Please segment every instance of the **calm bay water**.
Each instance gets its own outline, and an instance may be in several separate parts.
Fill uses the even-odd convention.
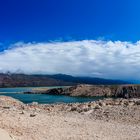
[[[1,95],[10,96],[19,100],[25,103],[29,103],[36,102],[44,104],[58,103],[62,102],[60,103],[68,103],[83,102],[94,101],[102,98],[100,97],[89,98],[85,97],[74,97],[59,95],[54,95],[38,94],[23,94],[19,92],[22,92],[29,91],[35,88],[35,87],[27,87],[25,88],[0,88],[0,97]],[[53,87],[45,87],[48,88],[55,88]],[[39,89],[37,86],[36,88]]]

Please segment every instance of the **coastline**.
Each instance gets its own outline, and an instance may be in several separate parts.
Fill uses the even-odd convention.
[[[79,97],[109,97],[114,98],[112,97],[121,98],[140,98],[140,84],[138,85],[128,84],[130,85],[95,85],[79,84],[79,85],[68,87],[63,88],[63,87],[40,90],[35,90],[35,89],[30,91],[26,91],[23,93],[28,94],[42,94],[59,95],[63,95]]]

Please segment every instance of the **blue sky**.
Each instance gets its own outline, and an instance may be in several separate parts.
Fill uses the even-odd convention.
[[[79,76],[88,76],[105,78],[140,81],[140,40],[140,0],[0,0],[0,72],[5,72],[9,71],[14,73],[41,74],[52,74],[61,73]]]
[[[35,41],[36,42],[42,42],[52,40],[74,40],[93,39],[104,38],[110,40],[132,41],[136,42],[139,38],[140,34],[140,1],[138,0],[19,0],[0,0],[0,42],[7,43],[12,42],[16,42],[20,41],[29,42]]]

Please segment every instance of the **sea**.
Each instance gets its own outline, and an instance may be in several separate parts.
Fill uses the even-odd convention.
[[[0,96],[4,95],[5,96],[9,96],[19,100],[26,104],[28,104],[34,102],[38,102],[40,104],[51,104],[68,103],[80,103],[92,101],[94,101],[104,98],[102,97],[74,97],[62,95],[55,95],[51,94],[53,95],[43,94],[23,94],[23,92],[30,91],[34,89],[38,89],[37,90],[44,88],[48,88],[46,89],[53,88],[59,88],[57,87],[19,87],[17,88],[0,88]]]

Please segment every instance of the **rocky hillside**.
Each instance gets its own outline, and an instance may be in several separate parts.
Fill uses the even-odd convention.
[[[33,86],[31,87],[40,86],[62,86],[69,85],[73,85],[75,84],[71,82],[67,82],[60,80],[48,77],[49,76],[39,75],[33,75],[17,74],[0,74],[0,87],[28,87]]]
[[[112,80],[96,78],[82,77],[75,77],[67,75],[57,74],[59,75],[33,75],[17,74],[13,74],[7,73],[9,74],[0,74],[0,87],[26,87],[33,86],[31,87],[40,86],[70,86],[80,84],[126,84],[127,82],[116,80]]]
[[[140,85],[76,85],[78,86],[74,86],[66,88],[60,88],[47,90],[47,91],[43,93],[50,94],[64,95],[75,96],[81,96],[92,97],[97,96],[114,97],[131,98],[140,97]]]

